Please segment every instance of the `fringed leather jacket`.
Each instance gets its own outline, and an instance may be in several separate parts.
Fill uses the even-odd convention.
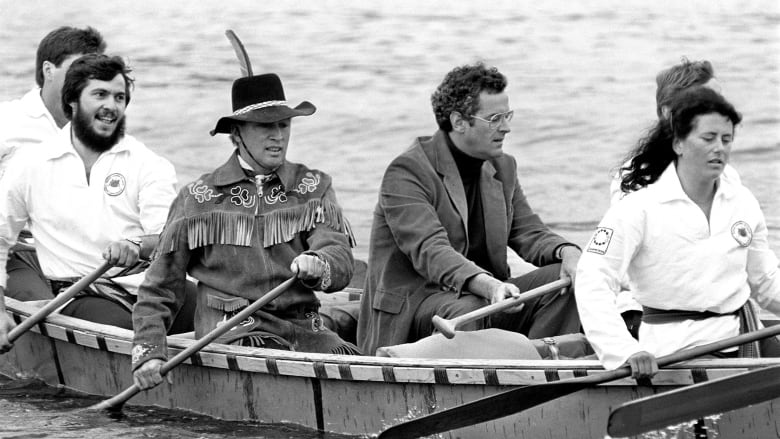
[[[269,312],[282,312],[292,307],[309,306],[318,307],[319,303],[313,290],[338,291],[348,284],[352,275],[354,237],[338,203],[328,175],[300,164],[286,162],[272,174],[264,178],[247,176],[234,153],[225,164],[182,188],[172,206],[153,261],[140,288],[133,315],[134,331],[133,368],[152,358],[166,359],[165,333],[184,301],[184,286],[187,273],[198,281],[198,295],[209,294],[207,302],[226,311],[242,308],[293,275],[290,269],[291,260],[301,253],[315,254],[326,262],[327,271],[316,285],[305,285],[299,281],[262,310]]]

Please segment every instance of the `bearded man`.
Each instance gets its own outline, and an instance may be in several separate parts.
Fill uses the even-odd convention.
[[[73,61],[66,75],[62,91],[62,107],[69,121],[59,134],[36,147],[20,150],[11,162],[0,185],[0,266],[5,266],[9,250],[23,226],[28,225],[34,237],[42,275],[49,289],[39,292],[39,297],[52,297],[106,261],[116,266],[63,308],[61,313],[100,323],[132,329],[131,313],[136,291],[143,278],[144,261],[151,255],[167,217],[169,207],[176,194],[176,175],[171,163],[153,152],[135,138],[125,134],[125,111],[130,99],[133,82],[128,68],[120,57],[91,53]],[[3,298],[7,281],[6,271],[0,270],[0,351],[9,348],[7,333],[13,325],[5,312]],[[192,310],[185,309],[171,331],[187,331],[192,329]]]

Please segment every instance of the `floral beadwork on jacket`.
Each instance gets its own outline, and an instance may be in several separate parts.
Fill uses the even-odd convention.
[[[301,165],[285,163],[285,170],[263,176],[253,177],[242,174],[235,178],[234,163],[228,162],[215,173],[204,175],[181,192],[171,208],[167,225],[161,236],[158,251],[163,253],[174,251],[185,241],[190,249],[216,244],[267,247],[289,241],[300,233],[312,231],[318,224],[324,224],[345,234],[353,247],[354,237],[350,227],[335,199],[328,195],[330,188],[330,177],[318,171],[311,170]],[[220,177],[226,174],[233,178],[223,177],[225,182],[221,184]],[[220,169],[224,169],[224,173],[219,175]]]
[[[158,348],[156,346],[145,343],[141,344],[137,344],[133,346],[131,353],[131,362],[133,365],[138,364],[141,359],[142,359],[148,354]]]

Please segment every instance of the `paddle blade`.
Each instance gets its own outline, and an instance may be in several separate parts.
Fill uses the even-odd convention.
[[[400,439],[421,437],[468,426],[508,416],[589,387],[596,384],[624,377],[628,374],[622,369],[574,379],[522,387],[486,397],[455,407],[437,412],[403,423],[391,427],[379,434],[378,439]]]
[[[700,383],[679,389],[625,403],[611,412],[608,424],[608,432],[610,436],[620,437],[633,436],[703,417],[733,410],[780,397],[780,365],[778,365]]]
[[[238,59],[241,72],[242,76],[252,76],[253,73],[250,60],[248,55],[243,45],[237,36],[232,30],[228,29],[225,33],[233,48],[235,52]]]
[[[120,393],[110,398],[88,407],[83,410],[92,411],[105,411],[114,413],[121,412],[124,403],[142,390],[135,384],[133,385],[127,388]]]

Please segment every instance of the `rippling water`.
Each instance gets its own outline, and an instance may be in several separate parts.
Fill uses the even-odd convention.
[[[315,431],[286,425],[264,425],[248,422],[229,422],[173,410],[127,406],[119,413],[110,415],[101,411],[93,411],[87,408],[99,400],[59,389],[55,389],[30,381],[10,382],[0,379],[0,410],[3,414],[0,424],[0,436],[4,438],[40,438],[51,437],[77,439],[88,438],[114,438],[119,437],[215,439],[219,438],[308,439],[334,439],[354,437],[334,434],[320,434]]]
[[[336,189],[358,236],[357,257],[366,257],[371,216],[381,175],[391,159],[409,146],[415,136],[432,134],[436,128],[430,107],[429,95],[452,66],[480,60],[497,66],[509,79],[508,91],[516,116],[504,148],[518,158],[521,183],[532,206],[556,231],[583,245],[608,206],[608,185],[612,169],[655,118],[655,73],[685,57],[712,60],[725,94],[744,115],[731,161],[760,201],[768,221],[773,249],[780,249],[780,200],[776,191],[780,169],[780,8],[778,1],[653,1],[597,0],[540,2],[503,0],[487,2],[422,1],[354,2],[328,0],[197,2],[131,2],[0,0],[0,101],[20,96],[33,85],[34,53],[40,39],[51,29],[63,24],[96,26],[108,40],[108,52],[129,58],[137,83],[128,112],[128,131],[174,163],[182,185],[223,162],[231,150],[226,136],[208,137],[217,118],[230,112],[230,85],[240,72],[224,31],[230,27],[242,38],[257,70],[280,73],[290,101],[311,100],[319,109],[313,117],[296,119],[288,158],[318,167],[334,176]]]

